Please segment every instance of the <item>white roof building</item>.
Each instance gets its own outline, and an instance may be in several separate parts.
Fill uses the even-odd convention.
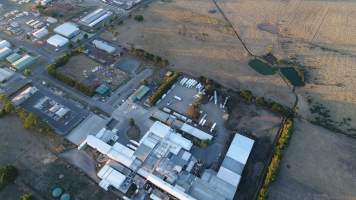
[[[201,140],[212,140],[213,138],[213,136],[205,132],[186,123],[184,123],[182,127],[180,129],[186,133],[191,135]]]
[[[124,175],[108,165],[106,165],[97,173],[98,177],[102,179],[100,183],[99,184],[101,187],[107,191],[108,191],[109,186],[113,186],[114,188],[119,189],[122,184],[125,180],[126,179],[125,175]]]
[[[245,166],[248,159],[251,151],[254,144],[254,140],[239,134],[236,134],[234,137],[232,142],[228,150],[225,158],[222,165],[219,170],[217,174],[217,177],[237,188],[239,184],[244,166]]]
[[[1,41],[0,42],[0,49],[3,48],[8,47],[6,48],[11,48],[11,46],[10,42],[6,41],[8,40],[3,40]]]
[[[49,33],[46,27],[44,27],[32,33],[33,36],[39,39],[43,38],[44,37]]]
[[[90,13],[84,17],[80,19],[80,23],[86,26],[90,27],[94,27],[98,24],[102,22],[112,15],[113,13],[110,11],[106,10],[102,8],[100,8]]]
[[[0,83],[3,82],[4,82],[9,79],[9,78],[13,76],[14,72],[11,70],[7,68],[0,68]]]
[[[57,26],[54,30],[54,32],[63,36],[67,38],[71,38],[78,34],[79,34],[80,30],[77,26],[76,24],[70,22],[66,22],[61,25]]]
[[[106,42],[99,40],[93,40],[92,42],[95,47],[106,52],[111,54],[115,52],[116,50],[116,48],[110,45]]]
[[[46,21],[51,24],[57,23],[59,21],[55,18],[51,17],[47,17],[47,20]]]
[[[47,40],[47,43],[57,48],[60,47],[62,47],[69,43],[69,40],[66,38],[60,35],[57,34],[52,36]]]

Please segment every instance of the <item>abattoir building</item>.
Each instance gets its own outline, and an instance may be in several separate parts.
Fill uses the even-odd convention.
[[[244,167],[254,144],[254,140],[239,134],[235,135],[227,153],[223,163],[217,172],[210,169],[205,170],[200,178],[194,174],[195,166],[199,165],[197,160],[190,152],[193,146],[193,143],[163,123],[156,121],[139,142],[132,141],[132,144],[126,146],[118,142],[113,142],[110,135],[110,131],[101,131],[96,135],[89,135],[86,139],[78,148],[79,149],[89,146],[108,157],[109,161],[105,165],[98,173],[98,177],[101,178],[100,186],[106,190],[112,188],[126,194],[133,185],[144,195],[148,195],[152,199],[169,199],[170,196],[182,200],[232,200],[237,190]],[[153,187],[147,192],[143,191],[147,182]]]

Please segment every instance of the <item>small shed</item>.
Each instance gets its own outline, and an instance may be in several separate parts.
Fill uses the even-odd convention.
[[[111,90],[110,87],[106,86],[108,85],[102,84],[101,85],[97,87],[95,91],[96,93],[101,95],[103,96],[107,95],[110,91]]]

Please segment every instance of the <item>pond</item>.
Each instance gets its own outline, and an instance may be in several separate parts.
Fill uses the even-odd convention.
[[[291,67],[282,67],[284,68],[280,68],[280,70],[283,76],[288,79],[290,83],[294,86],[304,86],[304,83],[298,72],[295,68]]]
[[[248,64],[249,66],[259,73],[263,75],[272,75],[276,73],[277,70],[278,69],[273,67],[267,63],[264,62],[258,59],[252,59],[254,60],[250,60]]]

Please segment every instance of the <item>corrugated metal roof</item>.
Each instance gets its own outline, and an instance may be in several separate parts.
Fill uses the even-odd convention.
[[[188,134],[189,134],[201,140],[210,140],[214,137],[213,136],[192,126],[188,124],[184,123],[182,127],[180,129]]]
[[[52,36],[48,39],[47,38],[47,43],[53,46],[57,47],[61,47],[67,44],[69,41],[68,39],[60,35],[57,34]]]
[[[1,49],[0,50],[0,60],[3,60],[4,59],[12,53],[12,50],[10,48],[6,47],[5,47]]]
[[[254,142],[254,140],[239,134],[236,134],[232,142],[226,155],[226,156],[231,158],[245,165],[248,159],[250,153],[252,149]]]
[[[33,64],[35,60],[35,58],[27,54],[27,55],[24,56],[18,60],[16,62],[12,63],[13,67],[17,68],[16,69],[21,71]]]
[[[61,25],[57,26],[54,30],[54,32],[64,36],[68,38],[70,38],[77,34],[80,31],[76,24],[70,22],[66,22]]]
[[[12,54],[7,57],[6,58],[7,61],[11,63],[13,63],[17,61],[17,60],[21,58],[21,54],[20,56],[18,53],[14,53]]]

